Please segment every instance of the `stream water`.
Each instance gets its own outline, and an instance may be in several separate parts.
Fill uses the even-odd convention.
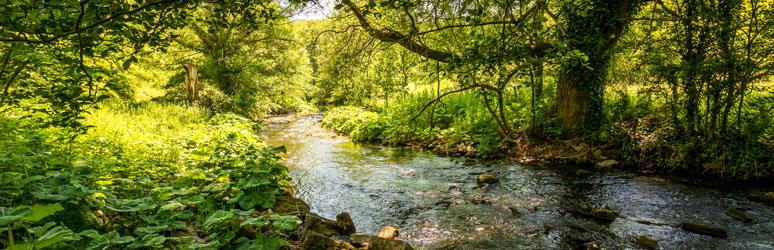
[[[576,248],[587,242],[596,242],[607,249],[638,248],[633,237],[647,234],[659,243],[661,249],[774,249],[774,208],[745,199],[745,191],[721,190],[678,183],[657,177],[647,177],[625,172],[609,172],[579,175],[575,171],[514,165],[480,164],[463,159],[438,156],[420,150],[351,143],[347,137],[338,136],[319,127],[320,116],[287,116],[272,118],[263,128],[262,136],[272,145],[287,147],[287,163],[296,188],[296,195],[310,204],[313,212],[332,219],[340,212],[349,211],[360,233],[376,234],[384,226],[400,226],[400,238],[421,249],[563,249]],[[727,229],[729,238],[723,239],[683,231],[678,224],[683,220],[691,220]],[[578,207],[606,207],[620,212],[620,216],[611,223],[603,223],[571,212]],[[474,188],[476,175],[485,172],[492,173],[500,179],[499,183],[486,188]],[[744,223],[724,215],[729,208],[738,208],[746,211],[756,221]]]

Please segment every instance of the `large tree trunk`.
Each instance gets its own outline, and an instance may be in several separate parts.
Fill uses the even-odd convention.
[[[588,129],[593,130],[598,128],[604,118],[603,109],[603,87],[605,76],[604,69],[588,69],[581,65],[576,66],[562,65],[562,69],[564,69],[560,75],[557,84],[557,97],[556,102],[558,115],[562,122],[562,127],[565,132],[572,133],[581,130]]]
[[[565,20],[567,29],[563,38],[568,42],[569,50],[582,52],[588,59],[584,61],[580,58],[572,58],[564,61],[560,66],[559,78],[557,84],[557,92],[556,107],[565,133],[572,134],[582,130],[597,130],[604,120],[603,105],[603,92],[607,74],[606,70],[611,57],[611,50],[623,32],[637,6],[641,4],[641,0],[593,0],[577,4],[569,3],[562,7],[567,15]]]

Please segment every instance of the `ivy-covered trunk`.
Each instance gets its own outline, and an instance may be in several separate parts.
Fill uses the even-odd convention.
[[[563,6],[564,11],[567,15],[564,20],[566,29],[563,36],[567,46],[567,56],[561,64],[557,86],[558,90],[556,104],[558,115],[562,122],[562,127],[565,133],[572,134],[581,130],[597,130],[604,120],[603,105],[603,92],[607,74],[606,70],[611,57],[611,50],[623,32],[637,6],[641,4],[641,0],[592,0],[568,3]]]

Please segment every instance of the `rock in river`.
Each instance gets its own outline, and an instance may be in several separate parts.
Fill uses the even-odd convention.
[[[389,239],[393,239],[399,236],[399,234],[398,227],[388,226],[384,226],[380,231],[378,235],[378,237]]]
[[[635,236],[635,240],[638,245],[639,246],[644,249],[654,250],[659,248],[658,242],[654,240],[649,236],[645,235]]]
[[[410,245],[403,241],[374,236],[369,239],[369,250],[414,250]]]
[[[493,184],[499,182],[498,178],[494,175],[489,173],[483,173],[479,175],[478,174],[476,181],[477,185],[479,186],[483,186],[489,184]]]
[[[608,222],[608,223],[613,221],[618,217],[619,213],[616,211],[610,209],[602,208],[593,208],[591,211],[591,215],[596,219],[604,222]]]
[[[619,162],[615,160],[609,159],[610,160],[606,160],[596,163],[596,168],[601,169],[609,169],[613,167],[618,164],[619,164]]]
[[[318,233],[314,231],[309,231],[305,233],[305,238],[303,244],[303,249],[314,250],[318,250],[337,249],[338,242],[335,240],[324,235]]]
[[[342,212],[336,216],[336,223],[340,233],[343,235],[348,235],[352,234],[356,232],[356,229],[351,217],[348,213],[344,212]]]
[[[695,233],[722,238],[727,238],[727,232],[724,228],[714,227],[690,221],[682,221],[681,224],[681,228],[684,230]]]
[[[743,222],[748,223],[752,222],[753,220],[746,212],[740,209],[732,208],[731,208],[727,210],[726,215],[730,217]]]

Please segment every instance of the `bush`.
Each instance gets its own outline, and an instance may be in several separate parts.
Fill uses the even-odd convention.
[[[295,217],[274,214],[266,210],[274,206],[276,196],[289,184],[286,168],[275,155],[285,149],[269,147],[255,135],[256,125],[244,117],[231,114],[221,114],[211,117],[202,109],[168,105],[149,104],[133,105],[116,103],[87,116],[86,123],[95,127],[72,141],[72,134],[65,130],[48,128],[37,128],[17,115],[5,114],[0,121],[3,131],[14,131],[15,135],[0,135],[0,180],[0,234],[12,236],[0,238],[0,248],[12,247],[12,238],[18,248],[51,246],[95,249],[116,248],[234,248],[253,245],[278,246],[285,244],[285,235],[301,222]]]

